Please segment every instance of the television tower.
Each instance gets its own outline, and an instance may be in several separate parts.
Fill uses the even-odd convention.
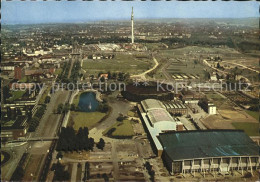
[[[132,32],[131,38],[131,42],[133,45],[134,41],[134,15],[133,8],[132,6],[131,20],[131,26],[132,24],[131,29],[131,34]]]

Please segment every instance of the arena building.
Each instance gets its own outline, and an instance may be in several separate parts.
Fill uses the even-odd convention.
[[[158,137],[160,133],[163,133],[171,131],[176,131],[177,126],[178,123],[176,121],[169,113],[166,109],[164,105],[159,100],[151,99],[142,100],[140,105],[138,105],[139,111],[139,115],[140,113],[144,126],[144,127],[150,139],[155,153],[160,157],[163,150],[162,146],[157,137]]]
[[[160,133],[158,139],[163,149],[162,158],[166,166],[171,174],[180,173],[184,175],[188,173],[195,176],[195,172],[200,172],[205,178],[205,173],[209,173],[215,176],[217,172],[224,175],[239,171],[243,175],[244,170],[250,171],[253,176],[253,171],[259,168],[260,159],[259,154],[259,146],[255,143],[241,130],[195,130],[193,131],[174,132],[166,133]]]

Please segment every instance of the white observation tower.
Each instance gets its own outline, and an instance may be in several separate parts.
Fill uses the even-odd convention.
[[[132,33],[131,38],[131,42],[133,45],[134,41],[134,15],[133,8],[132,6],[131,20],[131,33]]]

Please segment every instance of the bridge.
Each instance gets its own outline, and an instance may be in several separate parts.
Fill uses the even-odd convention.
[[[15,140],[7,141],[7,143],[14,143],[21,142],[36,141],[51,141],[56,140],[59,138],[57,137],[31,137],[33,138],[28,138]]]

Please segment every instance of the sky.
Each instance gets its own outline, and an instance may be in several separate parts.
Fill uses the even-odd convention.
[[[26,24],[49,23],[82,23],[91,21],[106,20],[126,20],[130,19],[131,11],[131,7],[134,6],[134,15],[135,19],[174,18],[236,18],[259,17],[259,2],[253,1],[243,2],[227,1],[208,1],[200,2],[190,1],[186,2],[180,1],[136,1],[132,2],[126,1],[84,1],[80,0],[74,1],[44,1],[40,0],[32,1],[24,1],[16,0],[10,1],[2,0],[2,6],[1,10],[2,14],[1,24]]]

